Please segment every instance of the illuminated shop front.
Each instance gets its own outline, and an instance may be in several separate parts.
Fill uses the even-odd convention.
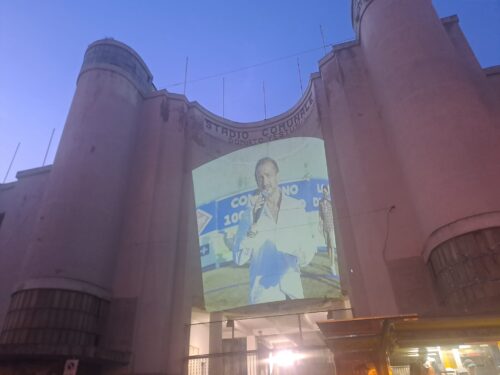
[[[364,374],[371,368],[381,374],[413,375],[418,374],[447,374],[451,375],[464,374],[473,375],[477,374],[488,375],[498,374],[500,367],[500,315],[486,315],[471,317],[419,317],[415,315],[389,317],[350,319],[339,321],[324,321],[318,323],[329,347],[334,354],[337,370],[360,374]]]
[[[304,373],[331,374],[335,368],[333,355],[325,343],[317,323],[333,316],[342,319],[351,317],[350,307],[343,307],[339,304],[337,310],[303,313],[274,314],[270,316],[255,318],[250,317],[204,323],[209,318],[209,314],[193,313],[194,320],[190,328],[190,356],[188,360],[190,375],[219,373],[224,374],[284,374],[285,368],[298,374]]]

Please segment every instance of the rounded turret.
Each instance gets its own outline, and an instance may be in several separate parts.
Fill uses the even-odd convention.
[[[10,318],[14,325],[10,327],[5,344],[15,343],[19,345],[34,343],[42,345],[51,355],[58,354],[59,347],[77,345],[83,352],[73,354],[85,357],[100,347],[101,328],[112,294],[113,275],[119,246],[120,229],[123,221],[125,197],[128,189],[130,165],[138,131],[140,111],[144,95],[154,90],[151,74],[141,58],[130,47],[111,39],[104,39],[91,44],[87,49],[62,137],[49,178],[24,266],[22,281],[14,292],[10,307]],[[29,314],[33,316],[31,321],[16,319],[16,314]]]
[[[461,309],[469,305],[480,305],[479,300],[490,292],[478,290],[472,299],[464,296],[471,294],[465,288],[479,278],[487,285],[491,280],[473,270],[455,279],[446,270],[452,269],[458,273],[464,262],[446,264],[459,243],[475,243],[472,250],[463,252],[464,260],[489,252],[484,240],[493,234],[483,233],[486,228],[495,228],[500,236],[500,213],[498,161],[500,156],[498,127],[481,90],[474,65],[465,62],[443,22],[438,18],[430,0],[355,0],[353,4],[353,21],[367,65],[367,72],[375,92],[387,135],[390,140],[411,195],[425,240],[423,253],[426,260],[430,258],[444,301]],[[472,232],[476,233],[469,238],[462,235]],[[500,291],[497,287],[495,293],[500,296]]]

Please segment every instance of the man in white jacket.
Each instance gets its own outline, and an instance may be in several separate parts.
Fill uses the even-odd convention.
[[[241,219],[234,243],[233,250],[233,257],[236,264],[243,265],[250,260],[250,284],[249,303],[253,304],[293,299],[305,298],[300,275],[300,268],[308,264],[312,259],[316,251],[304,206],[304,202],[288,196],[283,193],[279,187],[279,167],[275,160],[267,157],[259,160],[255,168],[255,177],[259,192],[250,199],[249,206]]]

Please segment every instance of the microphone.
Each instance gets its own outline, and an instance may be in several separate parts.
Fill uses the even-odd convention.
[[[267,191],[263,191],[262,190],[261,195],[264,201],[260,208],[255,212],[253,219],[253,224],[256,224],[258,220],[259,220],[263,210],[266,203],[267,197],[268,199],[269,194]]]

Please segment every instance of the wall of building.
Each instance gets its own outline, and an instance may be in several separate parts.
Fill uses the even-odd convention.
[[[17,285],[22,279],[20,272],[23,266],[28,245],[32,235],[33,229],[38,219],[38,212],[49,175],[51,166],[21,172],[16,175],[18,181],[13,183],[0,185],[0,213],[5,214],[0,227],[0,320],[3,322],[8,308],[10,296]]]
[[[418,246],[422,241],[412,201],[401,173],[401,169],[390,143],[378,101],[366,71],[363,51],[356,42],[335,48],[335,52],[321,61],[321,69],[330,121],[324,123],[326,148],[333,150],[328,162],[334,160],[331,169],[341,243],[340,250],[346,252],[351,301],[357,316],[392,314],[399,310],[395,289],[397,285],[392,282],[389,268],[391,260],[416,256],[420,250]],[[426,284],[418,283],[413,287],[412,298],[418,298],[419,294],[415,288],[424,289],[420,294],[425,294]]]
[[[498,103],[498,101],[500,97],[500,66],[493,66],[495,67],[491,67],[484,69],[484,72],[487,78],[488,85],[490,85],[490,86],[495,93]],[[498,106],[494,107],[498,109]]]
[[[499,119],[494,110],[494,98],[481,69],[470,52],[453,20],[446,20],[444,25],[437,17],[430,1],[415,2],[407,1],[377,0],[366,5],[359,23],[359,33],[360,45],[366,59],[365,64],[389,136],[393,145],[394,154],[400,165],[402,177],[408,187],[424,242],[423,253],[425,262],[436,245],[467,232],[490,226],[498,225],[500,201],[496,192],[500,186],[500,178],[495,171],[500,155],[498,125]]]
[[[320,63],[320,68],[298,104],[282,115],[261,122],[242,124],[218,117],[180,95],[155,90],[149,70],[139,56],[127,46],[113,40],[96,41],[88,48],[54,167],[18,174],[19,182],[0,186],[0,213],[7,213],[0,229],[0,322],[8,314],[17,315],[11,294],[37,296],[33,305],[22,305],[25,310],[46,308],[58,313],[61,309],[56,292],[70,295],[68,329],[92,336],[95,341],[58,344],[42,337],[36,342],[6,339],[0,343],[0,359],[22,355],[30,359],[37,344],[37,355],[74,356],[107,364],[105,374],[182,374],[186,367],[192,306],[203,308],[203,300],[192,170],[211,160],[250,145],[238,137],[245,130],[256,143],[297,136],[323,138],[334,200],[342,287],[356,317],[416,313],[424,315],[481,312],[499,308],[490,302],[498,299],[500,205],[498,163],[500,159],[500,80],[497,68],[481,69],[454,17],[439,21],[429,0],[358,0],[353,3],[358,40],[335,47]],[[240,316],[262,315],[336,306],[334,301],[321,300],[253,306],[232,312]],[[76,301],[87,296],[99,306],[92,329],[81,326],[76,315],[91,313]],[[442,270],[455,274],[465,273],[476,283],[473,292]],[[19,334],[41,328],[19,324],[8,329]],[[297,116],[302,119],[286,132],[280,125]],[[460,250],[460,262],[449,261]],[[49,325],[40,327],[48,331],[58,331]]]
[[[185,101],[172,99],[161,92],[147,98],[143,104],[139,120],[140,128],[133,160],[124,225],[121,238],[121,253],[117,260],[113,291],[118,314],[124,308],[132,319],[128,327],[127,342],[117,343],[135,354],[127,369],[132,373],[152,373],[162,369],[175,374],[183,364],[186,338],[177,336],[184,335],[189,318],[184,318],[184,304],[190,305],[189,290],[185,290],[184,274],[185,252],[185,210],[191,206],[183,192],[191,190],[189,176],[185,168],[185,152],[184,129]],[[168,353],[176,352],[176,363],[171,362]],[[122,329],[121,324],[116,327],[116,332]]]

